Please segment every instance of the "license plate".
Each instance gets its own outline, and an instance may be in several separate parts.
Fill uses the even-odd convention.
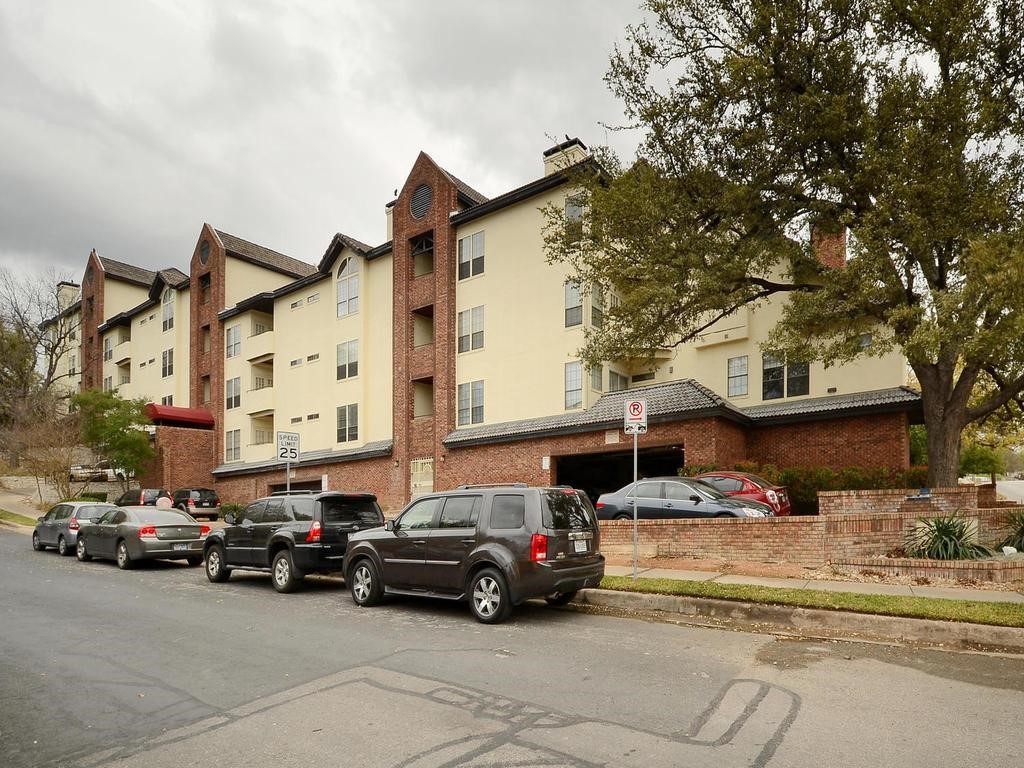
[[[183,551],[188,549],[188,543],[174,543],[172,546],[172,550],[177,551]]]
[[[574,544],[574,551],[577,553],[583,553],[587,552],[588,545],[586,540],[577,540],[573,542]]]

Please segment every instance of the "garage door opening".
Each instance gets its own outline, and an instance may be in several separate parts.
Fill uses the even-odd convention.
[[[633,480],[632,450],[608,453],[554,457],[556,482],[584,490],[594,502],[600,494],[617,490]],[[684,451],[682,445],[643,449],[638,450],[638,477],[649,477],[678,474],[678,470],[684,465]]]
[[[301,482],[292,481],[290,485],[290,490],[294,492],[299,491],[305,491],[320,492],[322,489],[322,480],[314,481],[299,481]],[[282,492],[286,490],[286,484],[282,482],[277,484],[269,484],[269,490],[271,493],[278,492]]]

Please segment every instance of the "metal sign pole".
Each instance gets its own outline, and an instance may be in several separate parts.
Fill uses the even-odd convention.
[[[637,459],[638,443],[638,432],[634,431],[633,436],[633,473],[634,477],[633,492],[633,578],[634,582],[638,576],[638,502],[637,498],[638,476],[638,463]]]
[[[290,493],[290,461],[286,461],[286,493]]]

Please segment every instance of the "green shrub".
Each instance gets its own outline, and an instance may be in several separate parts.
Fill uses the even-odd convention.
[[[917,527],[907,535],[905,544],[908,556],[941,560],[971,560],[992,556],[992,551],[976,542],[976,531],[972,530],[967,519],[957,515],[950,515],[936,518],[919,518]]]
[[[998,544],[999,549],[1006,546],[1014,547],[1019,551],[1024,552],[1024,511],[1016,511],[1009,515],[1007,526],[1008,530],[1008,534],[1005,539]]]
[[[243,511],[246,505],[235,503],[222,503],[220,506],[220,515],[221,519],[225,518],[229,513],[236,516]]]
[[[95,492],[89,491],[87,492],[81,492],[75,500],[81,501],[100,502],[107,502],[108,498],[108,492]]]
[[[927,486],[927,467],[913,467],[906,471],[897,471],[881,468],[869,468],[853,467],[836,470],[825,467],[794,467],[779,469],[773,466],[746,462],[727,467],[708,465],[684,467],[679,473],[685,477],[718,469],[753,473],[772,483],[787,488],[794,514],[811,515],[818,513],[818,492],[838,490],[915,489]]]

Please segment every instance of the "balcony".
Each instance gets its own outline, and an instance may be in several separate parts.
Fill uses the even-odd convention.
[[[273,414],[274,410],[274,387],[264,387],[260,389],[252,389],[245,392],[242,398],[242,403],[245,413],[254,417],[265,416]]]
[[[274,354],[274,330],[268,330],[256,335],[250,336],[245,340],[244,349],[246,360],[255,364],[273,360]]]
[[[243,447],[241,459],[247,462],[263,461],[275,458],[276,454],[276,444],[273,442],[258,444],[249,444]]]
[[[131,340],[129,339],[121,342],[114,347],[112,358],[117,366],[130,364],[132,355],[131,346]]]

